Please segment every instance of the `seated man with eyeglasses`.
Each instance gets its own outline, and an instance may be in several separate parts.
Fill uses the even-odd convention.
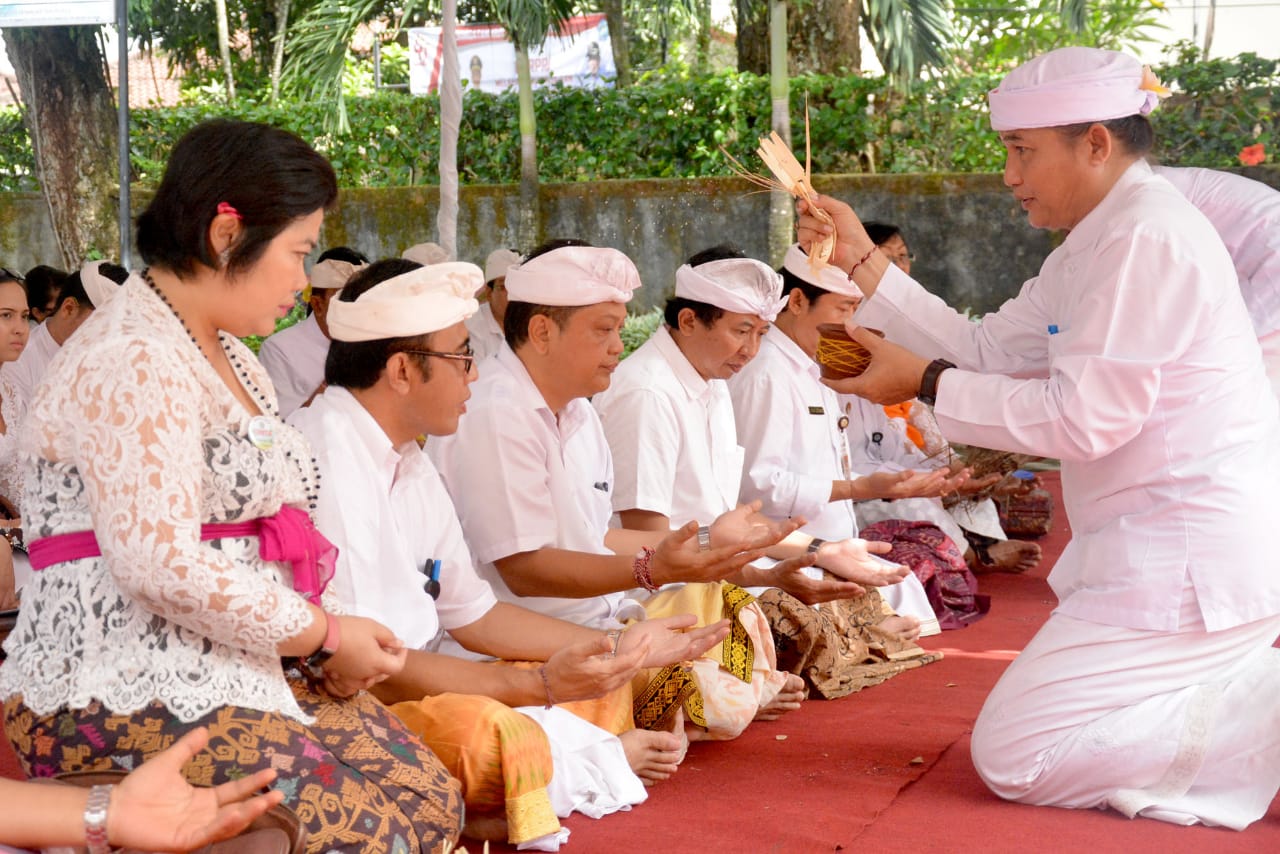
[[[504,836],[514,845],[544,838],[540,845],[553,845],[565,835],[556,819],[584,803],[597,816],[645,799],[619,739],[562,709],[552,709],[553,702],[594,699],[625,687],[641,666],[663,666],[701,653],[725,637],[725,625],[680,633],[694,622],[691,617],[649,621],[624,632],[600,632],[497,601],[488,584],[478,577],[447,491],[418,439],[455,432],[475,374],[465,321],[478,307],[472,296],[482,280],[478,266],[449,262],[425,267],[409,260],[377,261],[354,275],[327,309],[331,346],[325,362],[325,390],[289,419],[311,442],[323,480],[315,521],[340,551],[331,589],[345,610],[383,622],[403,639],[410,652],[403,671],[372,688],[434,751],[463,785],[470,823],[463,833],[488,836],[506,820]],[[485,656],[544,664],[525,666],[474,661],[436,653],[444,631],[465,649]]]

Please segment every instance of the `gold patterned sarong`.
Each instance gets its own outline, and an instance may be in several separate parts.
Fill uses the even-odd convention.
[[[693,612],[701,627],[729,617],[730,635],[694,662],[644,670],[633,683],[633,713],[637,727],[649,729],[669,729],[679,709],[683,708],[687,720],[707,730],[708,738],[724,740],[736,737],[751,722],[760,707],[771,702],[785,682],[786,675],[777,670],[768,623],[751,594],[736,585],[724,583],[692,584],[660,592],[645,602],[646,615],[652,619]]]
[[[449,693],[395,704],[390,709],[433,751],[452,775],[462,782],[464,800],[470,814],[506,812],[509,844],[516,845],[556,832],[561,826],[553,810],[546,788],[553,772],[551,753],[546,734],[536,722],[496,700],[482,696]]]

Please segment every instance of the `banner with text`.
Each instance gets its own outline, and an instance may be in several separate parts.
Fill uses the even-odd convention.
[[[530,52],[531,76],[535,87],[557,83],[584,88],[612,87],[616,74],[607,22],[603,13],[570,18],[563,32],[552,31],[540,49]],[[463,85],[495,94],[517,86],[516,53],[503,28],[495,25],[457,26],[457,52]],[[439,85],[443,60],[442,29],[432,28],[409,28],[410,92],[421,95],[436,91]]]

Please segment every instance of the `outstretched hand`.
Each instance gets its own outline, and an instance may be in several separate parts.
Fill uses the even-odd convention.
[[[727,619],[699,628],[694,628],[697,619],[690,613],[663,618],[649,619],[634,624],[621,636],[619,653],[645,640],[649,641],[649,652],[643,663],[643,667],[659,667],[696,658],[728,636],[730,626]]]
[[[192,787],[181,775],[181,768],[207,745],[209,732],[203,727],[191,730],[170,747],[141,765],[112,790],[107,823],[108,839],[113,846],[155,851],[187,851],[236,835],[256,818],[283,801],[284,793],[277,791],[255,796],[256,792],[273,781],[276,775],[274,770],[267,769],[213,788]]]
[[[565,647],[553,654],[545,663],[545,674],[557,703],[593,699],[609,694],[630,682],[649,657],[652,640],[647,636],[639,636],[631,643],[624,646],[621,639],[631,632],[625,632],[619,640],[618,648],[615,655],[612,639],[604,635]]]
[[[838,393],[857,395],[880,405],[891,405],[914,399],[919,393],[924,373],[930,361],[862,327],[847,323],[845,331],[871,354],[870,362],[865,371],[858,376],[844,379],[822,381]]]
[[[907,567],[875,558],[877,554],[888,554],[892,547],[887,543],[856,538],[837,541],[829,541],[822,544],[816,555],[816,565],[841,578],[871,587],[881,587],[894,584],[904,579],[910,573]]]
[[[851,581],[828,578],[814,579],[803,571],[815,563],[815,555],[807,554],[779,562],[769,570],[765,570],[771,585],[792,596],[807,605],[816,605],[824,602],[842,599],[852,599],[865,595],[865,588]]]
[[[763,556],[767,548],[779,542],[803,524],[803,519],[794,518],[781,522],[770,522],[766,525],[752,528],[746,539],[702,551],[695,539],[699,523],[692,521],[668,534],[657,546],[651,565],[653,581],[658,585],[675,582],[701,583],[721,580],[739,571],[747,564]],[[759,510],[758,502],[753,509]]]
[[[880,471],[858,478],[855,482],[861,500],[882,499],[892,500],[911,498],[932,498],[953,493],[967,482],[969,470],[964,468],[959,474],[951,475],[946,468],[929,471],[919,471],[909,470],[893,472]]]

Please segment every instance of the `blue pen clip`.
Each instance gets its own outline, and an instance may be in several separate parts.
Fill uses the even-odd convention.
[[[441,586],[439,580],[441,569],[441,559],[430,559],[423,565],[423,571],[428,575],[427,579],[424,583],[424,590],[431,596],[433,600],[438,599],[441,591]],[[427,566],[431,567],[428,572]]]
[[[1056,324],[1048,324],[1047,330],[1049,335],[1055,335],[1059,333],[1059,326]]]

